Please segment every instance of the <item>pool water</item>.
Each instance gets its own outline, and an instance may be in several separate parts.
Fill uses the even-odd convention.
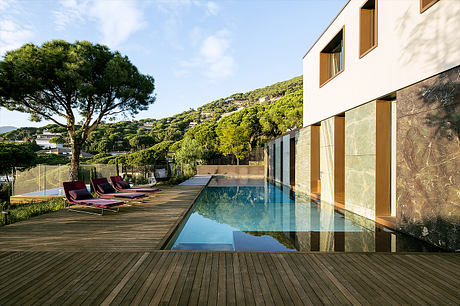
[[[286,188],[270,184],[262,179],[235,179],[214,177],[210,183],[203,191],[180,227],[168,244],[167,249],[178,250],[229,250],[272,251],[374,252],[441,251],[436,248],[417,239],[386,229],[377,227],[372,221],[347,212],[343,214],[335,211],[333,206],[325,203],[318,205],[308,198],[297,196]]]

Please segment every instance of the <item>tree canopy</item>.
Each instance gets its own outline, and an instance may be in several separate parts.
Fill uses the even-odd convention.
[[[39,46],[29,43],[16,50],[6,52],[4,58],[0,63],[0,105],[12,110],[29,113],[32,120],[38,121],[44,119],[52,121],[59,126],[65,128],[72,147],[71,180],[77,179],[80,153],[82,147],[89,136],[101,123],[103,119],[121,113],[132,115],[147,109],[149,105],[155,101],[153,77],[139,73],[138,69],[131,63],[127,57],[102,45],[83,41],[72,43],[60,40],[54,40]]]

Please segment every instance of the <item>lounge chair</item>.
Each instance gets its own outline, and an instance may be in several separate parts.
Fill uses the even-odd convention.
[[[87,189],[85,183],[82,181],[77,181],[73,182],[64,182],[63,185],[65,196],[67,200],[70,204],[88,206],[94,208],[101,209],[101,213],[96,213],[83,210],[69,209],[71,211],[79,212],[98,215],[103,215],[105,209],[106,210],[116,212],[120,211],[118,207],[116,210],[111,208],[125,204],[123,201],[115,200],[102,199],[94,198],[91,194]]]
[[[129,184],[123,180],[121,176],[111,176],[110,179],[115,189],[120,192],[137,192],[152,193],[160,191],[160,189],[152,188],[131,188]]]
[[[110,184],[106,178],[97,178],[91,180],[91,183],[95,192],[101,197],[108,198],[122,198],[127,200],[132,199],[138,199],[146,197],[146,195],[144,194],[130,192],[132,193],[121,192],[117,192]]]

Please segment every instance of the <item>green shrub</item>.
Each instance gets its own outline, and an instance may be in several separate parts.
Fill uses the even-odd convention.
[[[25,205],[18,206],[8,210],[9,211],[8,220],[8,224],[17,222],[27,220],[33,217],[50,212],[57,211],[65,207],[66,207],[66,201],[63,199],[55,199],[47,201],[38,203],[33,203]],[[0,221],[0,225],[4,225],[4,219],[3,214]]]

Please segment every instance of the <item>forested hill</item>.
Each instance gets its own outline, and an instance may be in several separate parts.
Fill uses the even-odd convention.
[[[233,154],[241,157],[249,150],[264,143],[269,139],[296,127],[302,125],[302,75],[289,80],[244,93],[236,93],[228,97],[219,99],[206,104],[196,109],[192,109],[167,118],[157,119],[145,119],[101,124],[90,136],[83,150],[95,154],[116,151],[136,151],[153,147],[157,148],[179,150],[185,138],[189,138],[197,141],[207,150],[205,156],[213,156]],[[2,134],[0,136],[8,140],[34,139],[39,134],[46,130],[50,132],[62,132],[65,138],[65,129],[53,124],[38,128],[22,128]],[[231,143],[234,137],[244,140],[245,144],[240,144],[240,148],[234,148]],[[214,143],[203,143],[204,139],[199,138],[213,138]],[[238,129],[243,125],[246,129],[239,134]]]

